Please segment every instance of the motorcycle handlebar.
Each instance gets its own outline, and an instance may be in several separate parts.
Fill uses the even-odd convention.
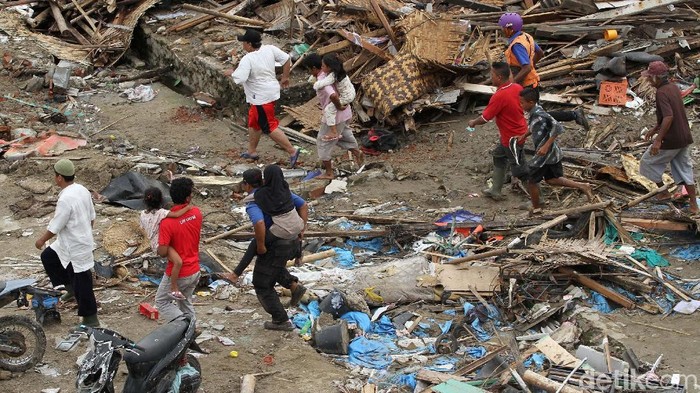
[[[93,337],[95,331],[106,335],[108,340],[112,341],[115,345],[124,347],[140,351],[145,352],[144,348],[139,346],[134,342],[118,333],[109,329],[103,328],[98,328],[80,325],[80,330],[84,331],[89,334],[93,334]]]

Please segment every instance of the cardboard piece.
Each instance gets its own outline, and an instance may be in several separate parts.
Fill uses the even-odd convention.
[[[469,292],[472,287],[478,292],[491,294],[496,290],[500,290],[499,272],[499,267],[481,266],[470,266],[444,265],[437,265],[436,272],[437,282],[443,286],[445,290],[449,291],[458,292],[462,291]]]

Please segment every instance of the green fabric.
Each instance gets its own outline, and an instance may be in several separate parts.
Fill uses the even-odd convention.
[[[670,262],[653,249],[645,248],[641,248],[635,250],[631,255],[633,259],[640,260],[645,260],[650,267],[657,267],[655,266],[664,267],[670,266]]]
[[[606,224],[604,236],[604,242],[608,245],[618,242],[620,239],[619,234],[616,228],[610,222],[606,220]],[[632,239],[636,241],[642,240],[644,236],[642,233],[634,232],[630,232]]]

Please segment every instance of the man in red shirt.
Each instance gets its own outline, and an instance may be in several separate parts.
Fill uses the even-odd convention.
[[[160,226],[158,254],[163,257],[167,256],[169,247],[173,247],[182,259],[182,265],[174,265],[172,261],[168,261],[167,267],[156,294],[155,302],[162,318],[168,322],[184,314],[194,317],[194,310],[191,299],[200,276],[199,253],[199,245],[202,222],[202,215],[198,207],[192,207],[188,212],[178,218],[166,218],[162,220]],[[185,208],[191,201],[194,185],[190,178],[176,178],[172,183],[170,189],[170,195],[174,205],[171,210],[175,211]],[[171,285],[171,279],[177,279],[177,284],[184,299],[173,296],[170,291]]]
[[[492,187],[481,191],[484,195],[495,200],[502,200],[505,196],[500,192],[504,183],[508,164],[510,164],[512,175],[522,180],[526,179],[528,173],[522,146],[526,143],[524,138],[521,142],[517,138],[527,133],[527,123],[520,102],[519,95],[523,87],[511,81],[511,73],[509,65],[503,62],[496,62],[491,65],[491,77],[493,85],[498,88],[490,99],[486,108],[480,117],[470,120],[468,124],[472,128],[478,125],[482,125],[494,119],[498,128],[500,136],[500,142],[492,152],[494,167],[492,175]],[[514,143],[510,146],[511,138],[515,138]]]

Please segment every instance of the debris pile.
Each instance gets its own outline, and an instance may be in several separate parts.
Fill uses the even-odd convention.
[[[291,54],[296,68],[307,53],[337,53],[359,93],[353,107],[361,124],[374,120],[389,126],[403,126],[403,130],[416,130],[414,115],[430,108],[433,121],[440,113],[457,111],[461,113],[479,103],[472,96],[493,93],[486,80],[488,63],[503,59],[507,42],[497,25],[498,18],[505,10],[521,14],[525,22],[524,30],[532,35],[546,55],[536,64],[543,88],[549,93],[542,96],[542,101],[563,105],[585,105],[593,114],[606,115],[615,107],[639,108],[652,90],[639,73],[650,61],[665,59],[675,64],[676,75],[688,94],[693,91],[700,39],[696,32],[697,14],[693,3],[674,0],[656,1],[645,0],[619,3],[584,1],[503,2],[449,1],[428,4],[390,0],[344,0],[332,4],[285,0],[269,5],[256,0],[229,2],[213,8],[208,4],[172,4],[168,13],[158,10],[148,22],[161,23],[161,31],[176,35],[206,23],[227,23],[240,28],[253,26],[278,37]],[[56,3],[52,1],[19,6],[20,2],[5,2],[3,7],[21,8],[25,14],[24,23],[3,12],[0,28],[20,36],[31,35],[58,58],[101,66],[114,64],[127,48],[137,21],[155,1],[134,1]],[[316,104],[287,109],[288,114],[306,130],[314,129],[308,120],[318,118]],[[222,51],[234,41],[205,42],[201,49]]]

